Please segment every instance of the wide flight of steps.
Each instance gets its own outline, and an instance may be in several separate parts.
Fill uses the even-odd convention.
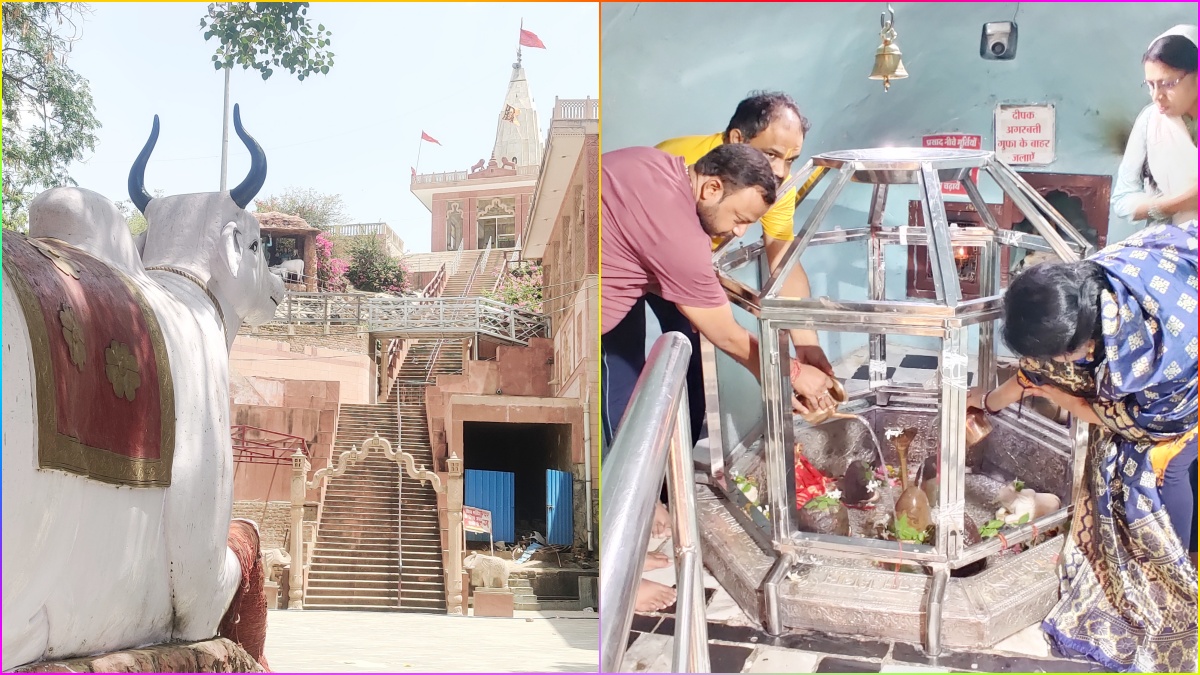
[[[329,478],[304,603],[306,609],[369,610],[394,610],[398,608],[399,566],[399,523],[398,466],[380,452],[373,451],[340,476]],[[376,432],[396,446],[398,429],[395,405],[341,405],[333,461],[353,445],[359,446]]]

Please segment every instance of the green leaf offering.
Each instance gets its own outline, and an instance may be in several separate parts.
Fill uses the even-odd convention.
[[[892,528],[893,533],[899,540],[920,543],[924,543],[926,536],[926,532],[918,530],[909,523],[906,515],[902,514],[893,519]]]

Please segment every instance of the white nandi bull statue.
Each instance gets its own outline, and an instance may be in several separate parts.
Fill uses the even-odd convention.
[[[230,192],[181,195],[152,199],[144,187],[145,168],[160,131],[158,118],[128,177],[130,197],[149,222],[140,252],[116,207],[100,194],[77,188],[54,188],[39,195],[30,206],[30,237],[5,233],[3,281],[3,669],[8,670],[37,660],[67,658],[167,642],[212,639],[244,573],[226,538],[230,530],[234,469],[229,414],[229,351],[241,322],[260,323],[272,317],[285,292],[278,278],[268,273],[257,220],[245,210],[266,179],[264,150],[243,130],[238,107],[234,109],[235,129],[253,157],[249,176]]]

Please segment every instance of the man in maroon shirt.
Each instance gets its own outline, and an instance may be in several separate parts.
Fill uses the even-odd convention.
[[[645,306],[649,302],[665,332],[678,330],[692,337],[692,325],[715,346],[759,376],[758,338],[737,323],[726,295],[713,270],[711,237],[733,234],[740,236],[748,226],[759,220],[776,199],[777,180],[764,153],[744,144],[723,144],[689,167],[679,158],[653,148],[635,147],[604,153],[601,166],[602,248],[602,418],[607,446],[611,443],[645,362],[646,323]],[[832,383],[827,374],[812,366],[804,365],[792,384],[799,394],[818,400]],[[699,368],[689,375],[689,397],[693,400],[692,429],[694,439],[702,423],[704,404]],[[662,320],[672,315],[680,320]]]
[[[647,303],[654,310],[663,332],[680,331],[692,339],[694,354],[688,377],[693,439],[698,435],[703,419],[704,404],[698,345],[692,327],[757,376],[759,371],[758,339],[736,322],[730,304],[712,266],[712,236],[741,235],[748,226],[759,220],[776,200],[777,181],[766,155],[746,144],[722,144],[688,167],[683,159],[652,148],[634,147],[603,154],[601,195],[602,219],[602,417],[606,456],[645,362]],[[635,612],[659,610],[675,601],[675,589],[643,579],[637,590]],[[824,371],[804,364],[792,383],[798,393],[818,400],[832,383]],[[665,509],[657,505],[653,528],[657,535],[666,533],[669,523]],[[647,554],[644,570],[667,565],[666,557]]]

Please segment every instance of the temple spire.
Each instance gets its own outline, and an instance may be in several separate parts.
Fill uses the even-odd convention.
[[[543,145],[535,107],[521,59],[521,50],[519,45],[516,63],[512,64],[510,79],[504,100],[500,107],[492,156],[498,159],[503,166],[505,161],[514,163],[517,167],[538,166],[541,162]]]

